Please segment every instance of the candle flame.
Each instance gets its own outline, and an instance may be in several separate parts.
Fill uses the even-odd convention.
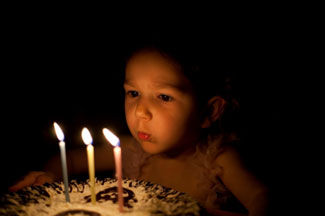
[[[54,127],[57,138],[61,141],[65,140],[64,139],[64,135],[61,129],[57,123],[55,121],[54,123]]]
[[[109,130],[105,128],[103,130],[104,135],[109,142],[114,146],[119,146],[119,138],[116,136]]]
[[[89,131],[85,126],[82,131],[82,138],[85,144],[87,145],[92,144],[93,140],[92,141],[92,137]]]

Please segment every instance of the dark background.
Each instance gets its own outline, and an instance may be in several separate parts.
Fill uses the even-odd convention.
[[[131,46],[152,34],[160,34],[146,26],[142,27],[132,25],[122,29],[102,28],[96,25],[85,28],[69,23],[63,26],[39,22],[32,23],[21,20],[13,25],[9,25],[2,43],[4,55],[1,82],[2,105],[1,114],[2,118],[1,141],[1,191],[5,191],[7,187],[30,170],[40,170],[49,157],[59,152],[58,141],[53,130],[53,122],[56,121],[64,131],[67,149],[83,146],[80,133],[83,127],[88,127],[93,136],[95,146],[102,141],[101,129],[108,126],[119,133],[128,133],[125,123],[123,103],[124,93],[122,87],[125,55]],[[296,160],[287,155],[294,144],[287,139],[292,130],[292,108],[290,99],[293,89],[287,81],[294,79],[289,65],[292,61],[292,54],[295,50],[295,41],[287,26],[262,25],[254,23],[232,26],[226,29],[212,30],[207,31],[203,28],[193,29],[191,31],[199,32],[202,40],[208,39],[215,43],[221,43],[229,58],[229,70],[234,76],[237,96],[242,108],[242,130],[245,136],[245,146],[242,150],[247,163],[265,180],[275,185],[280,184],[279,175],[286,179],[285,184],[290,182],[288,173],[294,172],[293,164]],[[164,33],[177,34],[174,29],[164,29]]]

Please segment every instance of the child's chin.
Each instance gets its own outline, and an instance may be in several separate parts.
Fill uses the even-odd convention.
[[[152,143],[148,142],[141,142],[141,145],[144,151],[149,154],[157,154],[162,153],[162,151],[159,147]]]

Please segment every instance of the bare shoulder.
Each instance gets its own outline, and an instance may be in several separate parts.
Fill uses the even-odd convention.
[[[222,153],[219,153],[221,154],[217,157],[217,161],[219,161],[225,159],[230,156],[235,156],[237,157],[239,153],[236,149],[230,146],[227,146],[222,149]]]
[[[229,146],[225,148],[223,152],[216,158],[216,164],[222,168],[221,179],[227,182],[237,181],[239,181],[235,184],[238,185],[245,182],[246,181],[256,185],[262,186],[258,179],[256,177],[253,172],[250,171],[245,164],[241,155],[234,147]]]
[[[233,148],[235,147],[228,146],[223,149],[222,153],[220,153],[216,159],[216,164],[224,168],[225,167],[233,165],[242,166],[243,166],[243,161],[241,156],[237,149]]]
[[[222,171],[220,175],[220,178],[228,189],[232,192],[249,211],[250,212],[260,211],[260,209],[264,209],[267,202],[268,189],[264,183],[257,178],[255,174],[250,171],[245,165],[240,154],[234,147],[228,147],[217,157],[216,162],[218,166],[220,166]]]

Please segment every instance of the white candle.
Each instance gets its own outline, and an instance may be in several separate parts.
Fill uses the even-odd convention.
[[[88,161],[89,175],[91,190],[91,200],[92,204],[95,204],[96,202],[95,189],[95,174],[94,155],[94,148],[92,144],[92,138],[88,129],[87,128],[83,128],[82,133],[82,138],[84,142],[87,146],[87,153]]]
[[[118,198],[119,208],[120,212],[123,212],[123,197],[122,178],[122,158],[120,144],[119,138],[112,133],[112,132],[105,128],[103,130],[104,135],[109,142],[114,146],[114,153],[116,172],[116,176],[118,184]]]
[[[66,201],[69,202],[70,202],[68,186],[68,177],[67,170],[66,155],[64,137],[64,135],[61,129],[57,123],[55,122],[54,121],[54,126],[57,137],[60,140],[59,144],[61,156],[61,161],[63,177],[65,192]]]

